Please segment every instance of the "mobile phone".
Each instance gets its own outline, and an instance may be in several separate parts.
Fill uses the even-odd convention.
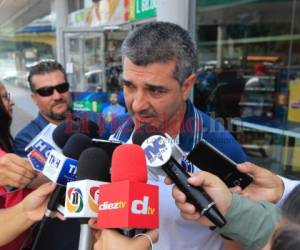
[[[236,163],[208,142],[202,139],[193,149],[187,156],[187,160],[202,170],[209,172],[217,176],[229,187],[239,186],[243,189],[250,184],[254,179],[248,174],[240,172],[237,168],[237,163]]]
[[[121,142],[112,141],[99,139],[92,139],[92,144],[94,147],[98,147],[100,148],[106,152],[110,161],[111,161],[113,152],[116,148],[122,144]]]

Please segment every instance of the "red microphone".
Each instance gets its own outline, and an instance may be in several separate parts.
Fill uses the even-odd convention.
[[[145,155],[143,150],[140,146],[132,144],[123,144],[116,148],[112,155],[111,174],[111,183],[99,187],[99,193],[101,194],[99,198],[99,205],[97,225],[101,228],[116,228],[121,229],[123,235],[132,236],[146,229],[153,229],[158,228],[159,223],[158,186],[154,185],[146,184],[147,180],[147,171]]]

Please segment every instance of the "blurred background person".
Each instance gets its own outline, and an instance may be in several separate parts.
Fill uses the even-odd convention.
[[[121,116],[121,115],[125,114],[125,108],[121,105],[119,104],[118,95],[116,92],[112,92],[109,97],[110,105],[106,107],[103,110],[103,115],[108,122],[112,121],[113,117]]]
[[[13,139],[10,132],[10,128],[12,121],[13,106],[16,104],[11,100],[10,93],[8,93],[5,87],[1,81],[0,83],[0,134],[0,149],[1,149],[7,152],[13,152]]]
[[[19,203],[30,191],[29,189],[25,188],[32,180],[35,176],[35,173],[30,164],[27,160],[20,157],[14,153],[13,144],[13,139],[10,132],[10,127],[12,120],[12,116],[14,103],[11,98],[4,85],[0,82],[0,157],[0,209],[6,209]],[[30,231],[25,231],[21,234],[13,241],[6,245],[0,248],[1,250],[20,249],[24,242],[29,237]],[[3,228],[7,227],[0,227]]]

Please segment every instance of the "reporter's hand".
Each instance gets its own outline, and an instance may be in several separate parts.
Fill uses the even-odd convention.
[[[244,162],[246,163],[238,164],[238,170],[244,173],[249,173],[254,177],[254,181],[243,190],[239,190],[238,193],[254,200],[259,200],[268,201],[273,203],[277,203],[281,198],[283,194],[284,190],[284,184],[280,178],[270,171],[264,168],[258,166],[249,162]]]
[[[38,188],[26,196],[22,202],[23,204],[23,209],[29,219],[33,221],[37,221],[41,220],[47,208],[48,201],[50,197],[50,194],[54,191],[55,187],[55,183],[49,182],[47,183],[42,185]],[[60,214],[56,212],[56,217],[57,217],[62,220],[66,219]]]
[[[135,238],[132,238],[124,236],[115,230],[109,229],[98,229],[95,234],[95,238],[94,250],[147,250],[151,248],[150,240],[143,236],[139,236]],[[146,234],[151,238],[151,239],[153,243],[157,242],[158,240],[158,234],[156,230],[151,230],[145,233]]]
[[[217,207],[222,214],[222,215],[226,215],[227,212],[230,207],[232,200],[232,195],[230,191],[224,183],[216,176],[204,171],[202,171],[192,175],[187,181],[194,186],[201,186],[207,193],[215,202]],[[215,225],[205,216],[201,216],[199,212],[197,212],[195,206],[190,203],[186,201],[186,195],[178,189],[178,187],[174,185],[172,195],[175,200],[176,206],[180,209],[182,217],[187,220],[192,220],[205,225],[210,226]],[[166,184],[171,184],[172,182],[168,177],[164,180]]]
[[[0,185],[5,186],[3,185],[7,185],[18,188],[22,188],[26,186],[35,176],[35,172],[32,168],[28,160],[22,158],[15,154],[9,153],[1,157],[0,158]]]

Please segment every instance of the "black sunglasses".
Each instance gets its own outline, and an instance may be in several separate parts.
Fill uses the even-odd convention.
[[[64,93],[68,91],[69,89],[69,84],[68,82],[64,82],[64,83],[59,84],[55,86],[43,87],[35,90],[35,92],[39,94],[39,95],[44,97],[53,95],[54,89],[60,93]]]

